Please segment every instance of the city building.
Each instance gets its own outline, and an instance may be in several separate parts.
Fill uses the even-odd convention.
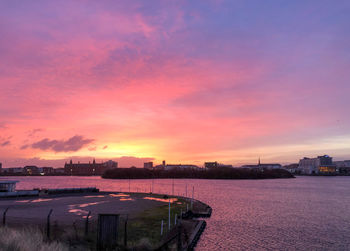
[[[0,174],[2,171],[2,163],[0,161]]]
[[[52,167],[39,167],[41,168],[37,168],[39,169],[39,173],[42,175],[50,175],[54,174],[54,168]]]
[[[36,166],[25,166],[23,169],[23,173],[27,175],[39,175],[40,173],[39,168]]]
[[[309,158],[305,157],[299,161],[299,169],[302,174],[319,174],[323,173],[327,174],[336,173],[337,170],[335,165],[333,164],[332,157],[331,157],[327,155],[322,155],[324,156],[319,156],[315,158]]]
[[[199,167],[195,165],[187,164],[184,165],[180,164],[167,164],[166,166],[165,164],[164,170],[168,170],[166,171],[173,170],[183,170],[187,169],[185,170],[192,169],[198,169]]]
[[[254,168],[271,169],[278,169],[282,168],[282,165],[277,163],[270,163],[262,164],[260,160],[260,159],[259,157],[258,164],[256,165],[244,165],[240,168]]]
[[[24,168],[20,167],[13,167],[11,168],[3,168],[2,171],[3,173],[10,174],[23,174],[24,172]]]
[[[350,160],[345,160],[343,161],[334,161],[333,163],[336,167],[338,172],[340,173],[338,174],[350,174]]]
[[[153,162],[145,162],[144,165],[145,170],[146,169],[151,169],[149,170],[153,169]]]
[[[65,174],[65,169],[63,168],[54,168],[54,174],[59,175]]]
[[[70,162],[65,164],[64,169],[65,169],[65,173],[69,175],[101,175],[105,172],[104,171],[108,169],[117,168],[118,164],[117,162],[111,161],[111,160],[106,162],[100,163],[96,163],[95,158],[92,163],[83,163],[77,162],[79,163],[73,163],[71,159]]]
[[[218,163],[216,161],[214,162],[206,162],[204,163],[204,167],[207,169],[213,168],[217,168],[218,167]]]

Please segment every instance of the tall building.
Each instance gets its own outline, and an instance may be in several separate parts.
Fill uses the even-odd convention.
[[[96,163],[95,158],[91,164],[91,162],[87,163],[83,163],[77,162],[79,163],[73,163],[71,159],[70,162],[65,164],[64,169],[65,169],[65,173],[69,175],[85,175],[89,176],[94,175],[102,175],[107,169],[116,168],[117,168],[118,164],[117,162],[111,161],[112,160],[102,163]]]
[[[205,162],[204,164],[205,168],[217,168],[218,167],[218,163],[216,161],[214,162]]]
[[[149,169],[153,169],[153,162],[145,162],[144,164],[144,168]]]
[[[336,171],[336,167],[337,166],[333,165],[332,157],[331,157],[327,155],[322,155],[324,156],[319,156],[315,158],[309,158],[305,157],[299,161],[299,168],[302,174],[309,174],[330,173],[335,173]]]

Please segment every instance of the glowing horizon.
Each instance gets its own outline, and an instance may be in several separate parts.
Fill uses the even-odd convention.
[[[350,84],[350,50],[349,17],[350,3],[346,1],[318,1],[282,3],[278,1],[213,1],[187,1],[139,1],[127,2],[103,1],[26,2],[16,1],[0,1],[0,161],[6,167],[29,164],[62,166],[67,159],[121,159],[124,164],[137,165],[150,159],[159,164],[163,159],[171,163],[190,163],[201,165],[207,160],[236,165],[256,162],[259,156],[265,162],[295,163],[302,157],[327,154],[337,159],[350,159],[350,119],[348,115]]]

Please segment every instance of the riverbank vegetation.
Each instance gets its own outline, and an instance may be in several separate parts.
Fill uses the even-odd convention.
[[[283,169],[263,169],[235,168],[221,167],[223,168],[203,169],[186,169],[162,170],[152,170],[141,168],[120,168],[110,169],[105,172],[102,176],[102,178],[117,179],[140,179],[163,178],[180,178],[203,179],[258,179],[281,178],[293,178],[294,176],[289,172]]]

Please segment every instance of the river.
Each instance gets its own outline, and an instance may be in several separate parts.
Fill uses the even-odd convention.
[[[181,179],[135,180],[110,180],[97,177],[3,177],[0,179],[8,179],[21,181],[17,184],[17,189],[48,188],[79,187],[95,186],[101,190],[114,191],[149,192],[153,186],[153,193],[165,193],[179,195],[186,195],[186,186],[188,198],[192,196],[192,187],[194,187],[194,197],[210,205],[213,209],[212,217],[207,220],[207,226],[195,250],[350,250],[350,177],[298,177],[294,179],[246,180],[201,180]]]

